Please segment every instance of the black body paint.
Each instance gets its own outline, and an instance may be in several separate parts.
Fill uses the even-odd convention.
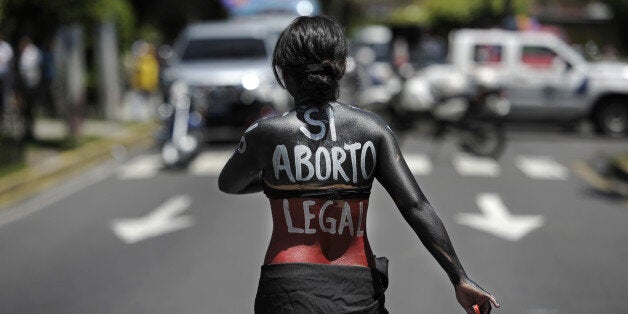
[[[236,150],[220,174],[219,186],[222,191],[235,194],[259,192],[265,188],[302,190],[335,188],[340,189],[371,188],[374,179],[378,180],[391,196],[402,215],[426,247],[447,273],[452,283],[457,284],[467,278],[441,221],[419,187],[404,159],[392,131],[380,117],[370,112],[334,102],[320,104],[303,102],[285,115],[263,119],[257,122],[244,134],[246,149]]]

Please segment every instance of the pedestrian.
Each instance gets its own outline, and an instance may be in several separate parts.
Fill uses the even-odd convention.
[[[41,69],[41,97],[42,107],[45,113],[50,117],[57,117],[57,110],[55,104],[55,98],[53,92],[53,85],[56,75],[54,49],[54,43],[53,39],[48,39],[44,47],[41,52],[41,63],[40,61]]]
[[[24,140],[34,140],[34,122],[33,109],[37,105],[39,88],[41,79],[41,51],[36,47],[28,36],[25,36],[20,39],[19,46],[18,73],[17,84],[18,100],[21,110],[21,114],[24,121]]]
[[[9,96],[10,87],[11,71],[11,64],[13,60],[13,50],[9,44],[0,37],[0,121],[2,121],[2,118],[5,111],[5,107]]]
[[[137,101],[134,107],[134,118],[142,120],[146,119],[153,110],[152,106],[154,97],[159,87],[159,63],[157,59],[155,46],[146,42],[140,42],[133,48],[137,51],[137,55],[134,64],[133,74],[131,82],[137,97]]]
[[[276,78],[294,98],[295,107],[284,115],[259,120],[246,130],[238,147],[219,175],[219,187],[223,192],[239,194],[263,191],[269,199],[273,223],[273,231],[261,271],[255,303],[255,313],[388,313],[384,305],[384,291],[387,286],[387,259],[375,256],[370,248],[366,230],[366,220],[370,192],[374,179],[378,180],[391,196],[405,219],[446,272],[454,286],[457,299],[467,313],[490,313],[492,304],[499,306],[493,297],[469,279],[457,257],[443,224],[417,184],[404,159],[392,131],[380,117],[373,113],[337,102],[339,81],[344,74],[347,49],[343,28],[328,17],[298,17],[281,34],[276,45],[272,63]]]

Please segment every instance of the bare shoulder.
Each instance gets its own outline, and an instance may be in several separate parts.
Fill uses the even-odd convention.
[[[298,137],[299,128],[302,124],[296,116],[295,110],[291,110],[277,115],[262,118],[251,124],[245,131],[243,135],[244,140],[248,143],[251,148],[255,147],[255,151],[259,153],[265,152],[269,149],[273,148],[278,145],[286,145],[295,141]]]
[[[392,132],[386,121],[376,113],[363,109],[349,105],[336,102],[336,105],[344,123],[348,123],[361,130],[370,134],[380,136]]]
[[[280,126],[284,125],[289,122],[289,115],[293,114],[292,110],[284,113],[272,116],[263,117],[259,119],[250,125],[245,131],[245,135],[262,134],[274,131],[281,130]]]

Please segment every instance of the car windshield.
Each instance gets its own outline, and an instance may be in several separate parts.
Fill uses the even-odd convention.
[[[217,39],[213,38],[211,39],[199,39],[191,40],[186,47],[181,57],[182,61],[218,60],[225,59],[257,59],[266,57],[266,50],[263,40],[254,38],[223,38]]]

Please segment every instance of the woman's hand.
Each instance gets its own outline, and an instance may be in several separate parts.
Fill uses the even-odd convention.
[[[467,278],[463,278],[459,283],[455,285],[455,291],[457,300],[468,314],[489,314],[491,311],[491,303],[497,308],[501,307],[494,297],[494,296],[484,290],[471,280]]]

